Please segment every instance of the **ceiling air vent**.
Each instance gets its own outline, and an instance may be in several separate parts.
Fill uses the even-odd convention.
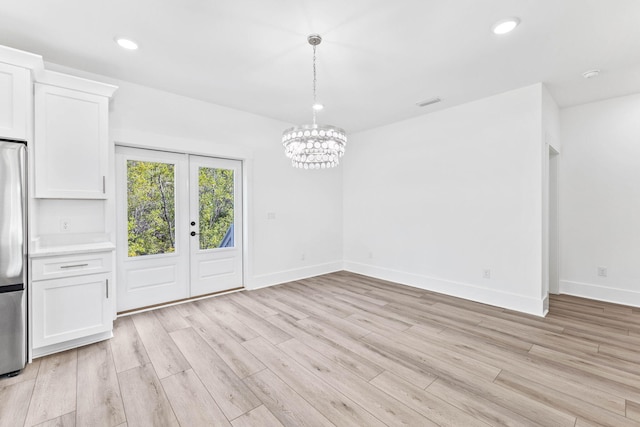
[[[419,102],[416,105],[420,107],[424,107],[430,105],[440,102],[441,102],[441,99],[439,97],[435,97],[435,98],[430,99]]]

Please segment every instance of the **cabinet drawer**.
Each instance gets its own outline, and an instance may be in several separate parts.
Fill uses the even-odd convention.
[[[100,252],[78,255],[58,256],[38,258],[32,259],[32,281],[43,280],[66,277],[107,272],[111,271],[111,252]]]

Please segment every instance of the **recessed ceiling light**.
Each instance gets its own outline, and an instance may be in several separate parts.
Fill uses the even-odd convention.
[[[599,76],[600,72],[600,70],[598,69],[592,69],[594,70],[589,70],[584,72],[583,75],[583,77],[587,79],[591,79]]]
[[[495,23],[492,28],[493,33],[500,35],[508,33],[514,30],[520,23],[520,19],[516,17],[504,19]]]
[[[318,103],[314,103],[312,107],[314,111],[319,111],[323,110],[324,107],[323,104]]]
[[[121,47],[128,50],[137,50],[139,45],[135,42],[129,39],[121,37],[117,37],[114,39],[117,44]]]

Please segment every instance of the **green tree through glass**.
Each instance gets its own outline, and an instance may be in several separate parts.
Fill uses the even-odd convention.
[[[232,170],[201,167],[199,170],[199,195],[200,249],[210,249],[220,247],[234,220],[234,171]]]
[[[175,190],[174,165],[165,163],[127,160],[127,198],[128,220],[128,256],[132,257],[175,252]]]

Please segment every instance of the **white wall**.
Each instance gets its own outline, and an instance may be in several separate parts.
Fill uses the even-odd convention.
[[[491,304],[542,315],[543,305],[541,277],[542,261],[542,163],[544,143],[541,136],[542,84],[527,87],[420,117],[352,135],[344,163],[344,245],[345,267],[349,270]],[[491,279],[483,278],[483,269],[491,269]]]
[[[47,63],[47,68],[120,86],[110,105],[110,125],[112,139],[129,144],[217,156],[227,156],[245,159],[249,170],[248,220],[250,272],[245,284],[251,288],[273,284],[342,269],[342,170],[303,171],[292,168],[285,156],[280,141],[282,131],[290,124],[138,85]],[[59,217],[75,215],[76,210],[89,212],[97,208],[87,201],[86,205],[40,202],[40,230],[52,233],[59,229]],[[81,217],[77,223],[83,230],[88,227]],[[267,220],[267,212],[275,213],[275,219]]]
[[[560,158],[560,191],[561,271],[560,292],[631,305],[640,306],[640,95],[632,95],[561,110],[561,129],[562,151]],[[598,277],[598,266],[607,267],[608,277]]]

